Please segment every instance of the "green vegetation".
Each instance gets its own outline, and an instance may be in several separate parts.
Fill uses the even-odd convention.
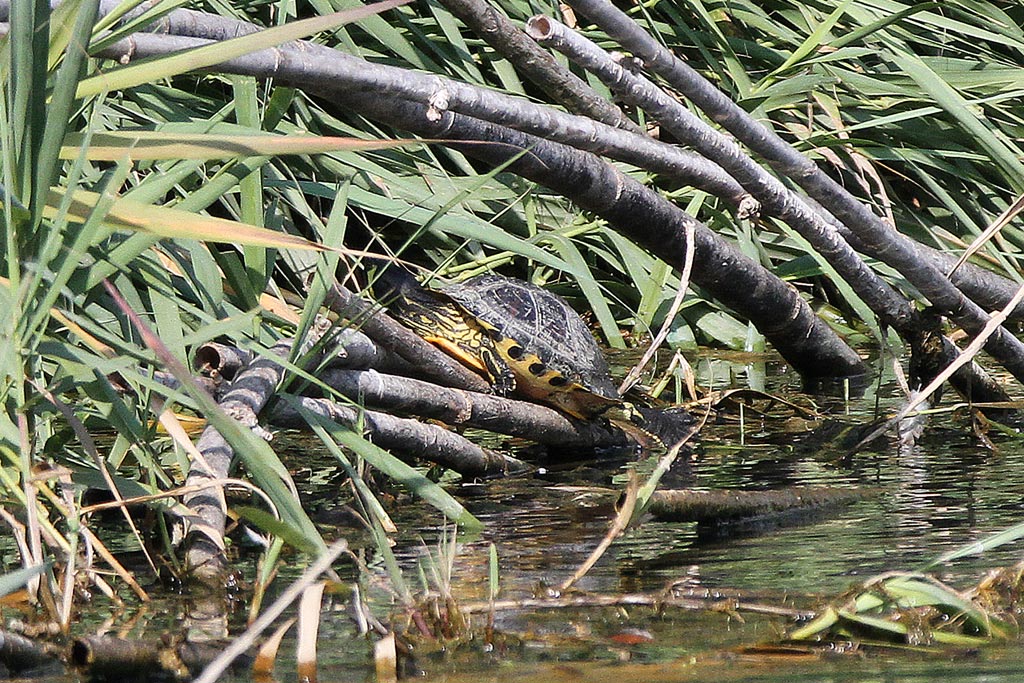
[[[141,531],[123,506],[125,519],[154,574],[164,566],[185,575],[171,525],[195,449],[181,424],[197,414],[216,427],[238,457],[259,501],[237,513],[271,537],[259,582],[264,589],[283,543],[315,556],[328,547],[294,493],[294,483],[274,447],[220,409],[187,371],[194,349],[208,341],[224,342],[267,359],[280,339],[304,339],[316,322],[335,277],[357,290],[383,258],[396,257],[448,278],[495,270],[532,281],[567,297],[613,349],[639,343],[665,326],[669,349],[764,350],[765,336],[698,282],[675,307],[683,270],[569,199],[511,172],[532,150],[497,165],[481,163],[471,147],[426,143],[348,107],[342,91],[217,72],[216,64],[282,43],[307,37],[372,62],[445,77],[559,108],[546,93],[452,15],[445,0],[336,12],[352,3],[207,3],[203,12],[277,28],[174,56],[121,65],[97,57],[146,21],[135,17],[124,25],[93,0],[66,1],[50,14],[45,3],[1,2],[10,29],[0,43],[0,168],[3,174],[0,297],[0,523],[12,530],[20,559],[0,581],[0,594],[30,585],[49,619],[70,630],[79,557],[86,543],[118,574],[112,593],[127,585],[142,599],[147,593],[91,530],[86,490],[106,490],[116,500],[135,498],[158,512],[154,528]],[[957,257],[1024,194],[1019,103],[1024,87],[1024,10],[1018,1],[688,2],[633,5],[630,15],[714,82],[729,97],[812,159],[908,237]],[[778,217],[739,218],[734,203],[654,169],[615,162],[616,168],[698,219],[746,256],[796,287],[820,317],[850,345],[903,355],[900,340],[826,258]],[[364,477],[367,465],[399,482],[464,530],[480,523],[435,480],[349,429],[299,410],[317,437],[351,477],[358,502],[404,603],[412,600],[387,542],[394,525]],[[1010,220],[971,260],[1018,283],[1024,232]],[[957,596],[924,579],[902,577],[884,586],[888,599],[933,599],[955,607]],[[332,396],[297,343],[286,361],[282,392],[310,383]],[[496,0],[495,5],[519,27],[535,12],[555,13],[559,5]],[[449,602],[450,547],[421,571]],[[914,305],[925,303],[903,274],[872,260],[871,267]],[[866,624],[877,594],[865,592],[841,618]],[[1000,635],[974,607],[963,607],[974,637]],[[617,47],[580,15],[578,29],[609,50]],[[629,112],[641,128],[671,138],[641,111]],[[612,99],[605,85],[572,66],[602,96]],[[497,560],[492,557],[490,598],[498,591]],[[646,385],[670,380],[647,374]]]

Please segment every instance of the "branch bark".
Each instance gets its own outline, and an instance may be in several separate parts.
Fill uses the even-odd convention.
[[[408,99],[424,102],[439,84],[449,97],[452,110],[507,126],[674,178],[730,202],[741,218],[759,213],[759,205],[731,176],[711,161],[672,146],[599,123],[582,116],[572,116],[521,100],[446,79],[418,74],[396,80],[396,74],[408,74],[400,69],[362,62],[365,69],[357,69],[355,74],[332,75],[348,87],[373,93],[384,76],[389,84],[386,91]],[[215,40],[224,40],[260,30],[256,25],[179,8],[148,24],[147,31]],[[953,275],[952,282],[973,300],[990,310],[1002,309],[1013,296],[1016,286],[1013,282],[986,269],[965,263]],[[943,272],[949,272],[957,258],[926,245],[908,241],[917,257]],[[862,253],[869,253],[870,248],[823,208],[823,216],[837,228],[851,245]],[[327,47],[308,43],[295,43],[281,49],[300,49],[333,56],[341,54]],[[99,15],[104,16],[118,6],[117,0],[102,0]],[[156,2],[149,0],[127,15],[126,19],[138,17]],[[0,0],[0,19],[6,19],[10,6],[9,0]],[[1024,319],[1023,303],[1012,311],[1010,319]]]
[[[731,490],[659,490],[652,495],[649,511],[658,519],[668,521],[683,521],[707,524],[719,524],[814,510],[850,504],[875,494],[871,491],[863,489],[795,486],[775,490],[755,491]]]
[[[740,217],[758,214],[759,205],[730,175],[714,162],[676,147],[600,123],[583,116],[572,116],[517,98],[442,78],[409,73],[395,67],[371,64],[343,54],[342,59],[354,60],[346,73],[333,73],[339,84],[366,92],[388,93],[425,103],[434,92],[444,90],[452,110],[631,164],[684,182],[733,203]],[[178,8],[145,28],[149,32],[222,40],[255,32],[260,27],[231,19]],[[965,264],[953,274],[953,283],[972,299],[990,310],[1002,309],[1013,296],[1016,286],[1012,281],[972,264]],[[476,19],[464,15],[488,13],[476,0],[448,0],[449,8],[473,28],[480,28],[485,39],[489,37],[492,18],[487,16]],[[929,246],[907,240],[917,257],[943,272],[951,270],[957,259]],[[823,216],[838,229],[852,246],[862,253],[873,255],[870,246],[824,209]],[[324,56],[342,54],[327,47],[304,42],[287,45],[281,49],[300,49]],[[648,38],[644,52],[639,51],[640,43],[627,43],[634,52],[642,55],[658,48],[670,59],[672,55]],[[514,48],[495,39],[492,45],[515,62]],[[102,0],[100,14],[105,15],[118,6],[117,0]],[[502,23],[497,33],[504,35],[510,25],[521,35],[521,31],[510,22]],[[1011,319],[1024,319],[1024,304],[1014,310]],[[136,17],[153,4],[152,0],[127,16]],[[0,18],[9,6],[9,0],[0,0]],[[457,11],[456,5],[466,5],[466,12]],[[633,24],[635,31],[644,32]],[[574,109],[567,100],[565,106]]]
[[[324,305],[343,318],[353,321],[361,331],[386,350],[398,356],[415,368],[420,375],[444,386],[482,392],[490,392],[490,386],[484,378],[464,366],[392,318],[385,312],[339,284],[335,284],[327,295]]]
[[[324,382],[344,395],[377,408],[441,421],[453,427],[472,427],[526,439],[534,442],[573,450],[628,446],[630,443],[622,432],[604,427],[596,422],[573,421],[557,411],[534,403],[474,392],[447,388],[410,378],[393,376],[371,371],[338,370],[327,371],[323,376]]]
[[[481,0],[440,0],[441,4],[514,65],[518,71],[551,97],[569,110],[594,120],[641,135],[643,131],[618,108],[599,95],[585,82],[560,64],[546,51],[539,48],[518,26],[514,24],[495,7]]]
[[[428,121],[426,106],[407,101],[382,102],[379,98],[347,95],[345,103],[369,116],[425,136],[447,139],[465,154],[495,165],[507,163],[510,171],[548,187],[605,219],[613,228],[677,268],[681,266],[685,252],[685,223],[693,224],[696,238],[693,281],[740,315],[751,321],[799,373],[810,377],[856,376],[864,372],[860,359],[836,334],[817,318],[795,290],[755,262],[741,254],[718,235],[661,196],[592,155],[496,125],[449,112],[438,121]],[[458,144],[467,139],[500,143],[492,145]]]
[[[460,435],[436,425],[423,423],[413,419],[402,418],[376,411],[359,409],[328,400],[309,397],[297,397],[298,404],[304,409],[355,431],[359,429],[368,440],[406,460],[426,460],[471,478],[497,476],[528,471],[531,467],[519,459],[483,448]],[[277,402],[269,412],[268,420],[277,427],[302,429],[308,426],[300,412],[283,402]]]
[[[211,425],[205,428],[196,445],[202,457],[193,459],[185,483],[185,487],[199,489],[183,496],[183,502],[193,512],[185,543],[187,564],[192,579],[202,584],[217,588],[222,586],[226,568],[224,553],[224,536],[226,520],[226,504],[222,487],[211,483],[228,477],[234,457],[233,450],[217,429]],[[258,358],[239,374],[219,399],[219,405],[230,415],[249,427],[257,426],[256,417],[273,394],[283,375],[283,367],[269,358]],[[282,340],[271,349],[272,354],[285,358],[292,348],[292,340]]]

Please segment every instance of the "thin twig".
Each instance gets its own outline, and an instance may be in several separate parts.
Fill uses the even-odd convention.
[[[643,606],[655,608],[666,607],[694,611],[699,610],[741,612],[746,612],[778,616],[795,619],[811,619],[817,614],[810,610],[802,610],[758,603],[749,603],[739,599],[726,597],[722,598],[710,597],[706,599],[677,597],[658,594],[643,594],[633,593],[617,595],[575,595],[550,598],[534,598],[519,600],[506,600],[490,602],[469,603],[461,606],[462,611],[468,614],[488,613],[490,611],[516,611],[540,609],[590,608],[613,606]]]
[[[673,328],[676,321],[676,317],[682,305],[688,287],[692,269],[695,250],[694,241],[694,228],[693,224],[688,224],[683,228],[687,231],[683,265],[679,283],[671,305],[659,331],[649,344],[644,354],[623,380],[619,387],[619,393],[623,395],[639,381],[641,373],[657,352]]]

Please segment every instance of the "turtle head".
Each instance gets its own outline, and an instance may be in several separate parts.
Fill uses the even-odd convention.
[[[390,301],[403,298],[407,299],[424,289],[415,278],[412,273],[396,263],[389,262],[379,269],[370,280],[370,289],[377,300],[386,305]]]

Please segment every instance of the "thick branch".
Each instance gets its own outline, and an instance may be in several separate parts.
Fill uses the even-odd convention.
[[[354,430],[359,429],[368,440],[408,460],[423,459],[455,471],[467,477],[486,477],[526,471],[531,468],[520,460],[481,447],[458,434],[439,426],[369,410],[362,410],[325,399],[302,397],[296,400],[305,410]],[[284,402],[277,402],[267,418],[275,426],[287,428],[304,428],[308,426],[300,412]]]
[[[491,388],[484,378],[465,367],[390,317],[383,311],[369,303],[340,284],[334,284],[325,301],[325,306],[342,317],[356,322],[362,332],[385,349],[400,357],[416,369],[419,374],[445,386],[485,392]]]
[[[693,224],[696,237],[693,281],[727,306],[752,322],[796,370],[810,377],[861,375],[863,370],[859,357],[815,315],[794,289],[739,252],[703,224],[646,187],[592,155],[496,125],[450,113],[437,122],[427,120],[427,107],[409,101],[383,102],[378,98],[349,95],[345,103],[365,114],[422,135],[447,139],[465,154],[496,164],[509,163],[508,170],[552,189],[608,221],[609,225],[672,265],[681,266],[686,247],[684,224]],[[503,143],[499,145],[458,145],[459,140],[477,140]],[[512,161],[520,149],[527,152]]]
[[[222,587],[225,569],[224,540],[226,505],[222,486],[210,483],[224,479],[229,475],[234,456],[233,450],[217,429],[211,425],[205,428],[196,445],[201,457],[192,460],[185,487],[192,488],[206,487],[183,496],[183,502],[193,513],[186,542],[186,559],[193,578],[201,583],[215,587]],[[283,375],[282,365],[268,358],[258,358],[237,376],[219,400],[219,405],[230,415],[248,427],[257,427],[256,417],[273,394]],[[271,349],[271,353],[283,358],[287,356],[292,346],[291,340],[282,340]]]
[[[354,406],[338,404],[328,399],[302,397],[299,401],[302,407],[320,416],[354,429],[362,428],[364,436],[385,448],[395,450],[409,457],[421,457],[469,476],[482,476],[520,469],[524,465],[513,457],[505,460],[461,437],[436,426],[371,411],[361,411]],[[408,377],[415,377],[421,374],[416,366],[406,362],[400,364],[367,336],[357,330],[347,329],[334,342],[339,345],[317,372],[322,377],[330,377],[329,371],[337,369],[358,370],[372,369],[386,374],[393,373]],[[252,354],[225,344],[205,343],[197,349],[194,360],[198,371],[206,370],[230,380],[252,360]],[[276,426],[286,428],[302,428],[308,426],[299,411],[288,404],[277,402],[268,418]],[[353,402],[362,403],[362,396],[349,394]]]
[[[833,267],[885,324],[893,327],[906,342],[913,342],[923,334],[926,323],[916,309],[868,266],[843,238],[838,229],[794,192],[747,156],[736,142],[711,127],[649,80],[624,68],[607,53],[592,42],[561,24],[546,17],[536,16],[528,22],[528,33],[539,41],[560,51],[598,77],[626,101],[651,113],[671,133],[720,165],[742,184],[768,213],[777,216],[804,237]],[[972,364],[950,380],[964,397],[985,401],[1001,401],[1009,399],[995,383],[983,376],[973,380],[971,375],[983,372]],[[915,353],[928,353],[933,356],[926,360],[918,359],[918,366],[949,364],[955,357],[955,347],[949,342],[935,346],[910,343]],[[984,387],[996,387],[997,393],[980,393]]]
[[[520,73],[569,110],[597,121],[638,134],[643,134],[637,125],[625,116],[621,110],[596,93],[588,84],[557,62],[548,52],[539,48],[519,27],[514,24],[495,7],[481,0],[441,0],[441,4],[466,24],[500,54],[511,62]]]
[[[421,102],[440,85],[448,96],[453,110],[567,144],[677,179],[726,200],[735,206],[740,217],[757,214],[760,206],[725,171],[709,160],[641,135],[633,135],[590,120],[583,116],[571,116],[512,97],[445,79],[364,63],[367,70],[340,77],[339,84],[373,92],[382,74],[394,81],[386,91]],[[260,27],[230,18],[179,9],[150,24],[148,31],[216,40],[223,40],[257,31]],[[1017,285],[1007,279],[973,264],[964,264],[953,274],[953,282],[973,300],[989,309],[1002,309],[1012,297]],[[919,257],[946,273],[955,262],[955,258],[926,245],[909,242]],[[846,240],[860,252],[869,253],[861,241],[823,209],[826,219],[840,230]],[[309,43],[294,43],[281,48],[315,51],[319,54],[340,54],[329,48]],[[120,4],[117,0],[102,0],[100,12],[104,16]],[[7,17],[10,0],[0,0],[0,19]],[[1024,319],[1023,303],[1014,310],[1011,319]],[[134,18],[154,3],[149,1],[127,16]],[[146,54],[146,47],[140,46],[139,56]]]
[[[440,421],[453,427],[472,427],[531,440],[538,443],[575,450],[625,446],[630,443],[620,431],[608,429],[596,423],[575,421],[552,409],[533,403],[468,391],[447,388],[410,378],[393,376],[371,371],[330,370],[322,374],[324,382],[344,395],[374,407]]]
[[[323,361],[323,366],[353,369],[365,369],[374,368],[380,371],[398,374],[408,374],[416,370],[415,366],[380,346],[358,329],[346,328],[331,336],[328,342],[330,353]],[[194,351],[194,366],[197,372],[206,373],[230,380],[253,360],[253,353],[229,345],[213,342],[206,342]]]
[[[713,161],[640,135],[634,135],[591,120],[585,116],[571,116],[517,98],[439,77],[416,74],[397,68],[371,64],[346,55],[341,56],[362,67],[350,65],[340,74],[335,70],[330,76],[338,86],[370,92],[388,93],[425,103],[435,92],[444,91],[452,110],[621,161],[677,179],[731,202],[742,216],[758,213],[758,203],[727,173]],[[179,8],[151,24],[147,31],[215,40],[223,40],[257,31],[260,27],[229,18]],[[973,300],[989,309],[1002,309],[1013,296],[1016,284],[974,264],[964,264],[954,273],[953,282]],[[947,273],[957,259],[936,249],[908,240],[918,258]],[[874,256],[870,245],[856,237],[826,210],[824,215],[858,251]],[[282,46],[282,50],[299,49],[322,56],[342,54],[325,46],[304,42]],[[477,5],[479,13],[487,13],[473,0],[448,0],[449,9],[476,30],[477,22],[457,11],[456,5],[467,5],[466,13],[475,11],[468,6]],[[103,0],[100,11],[104,15],[120,4],[116,0]],[[639,43],[627,43],[621,34],[617,38],[639,55]],[[623,14],[623,20],[642,36],[647,35]],[[1023,303],[1010,318],[1024,319]],[[647,37],[646,50],[663,49]],[[489,30],[489,20],[485,15],[481,20],[485,35]],[[0,0],[0,16],[9,4]],[[640,36],[631,35],[630,40],[641,40]],[[130,16],[142,13],[142,7]],[[499,34],[508,29],[503,24]]]
[[[671,133],[709,158],[714,159],[760,202],[765,210],[779,217],[801,234],[823,256],[881,319],[905,334],[915,314],[908,301],[871,270],[835,230],[797,196],[747,156],[736,143],[712,128],[650,81],[626,69],[597,45],[556,21],[544,16],[534,16],[528,23],[528,32],[543,45],[556,49],[595,75],[629,103],[647,110]]]
[[[971,263],[964,263],[953,272],[951,280],[956,287],[972,300],[988,310],[1003,310],[1013,298],[1019,285],[1007,278],[987,269]],[[858,252],[870,255],[872,249],[855,233],[812,198],[804,196],[804,201],[823,217],[826,221],[837,229],[842,237]],[[955,255],[912,240],[908,243],[915,251],[918,258],[926,261],[939,271],[949,273],[960,259]],[[1010,313],[1008,320],[1024,320],[1024,303],[1020,303]]]

